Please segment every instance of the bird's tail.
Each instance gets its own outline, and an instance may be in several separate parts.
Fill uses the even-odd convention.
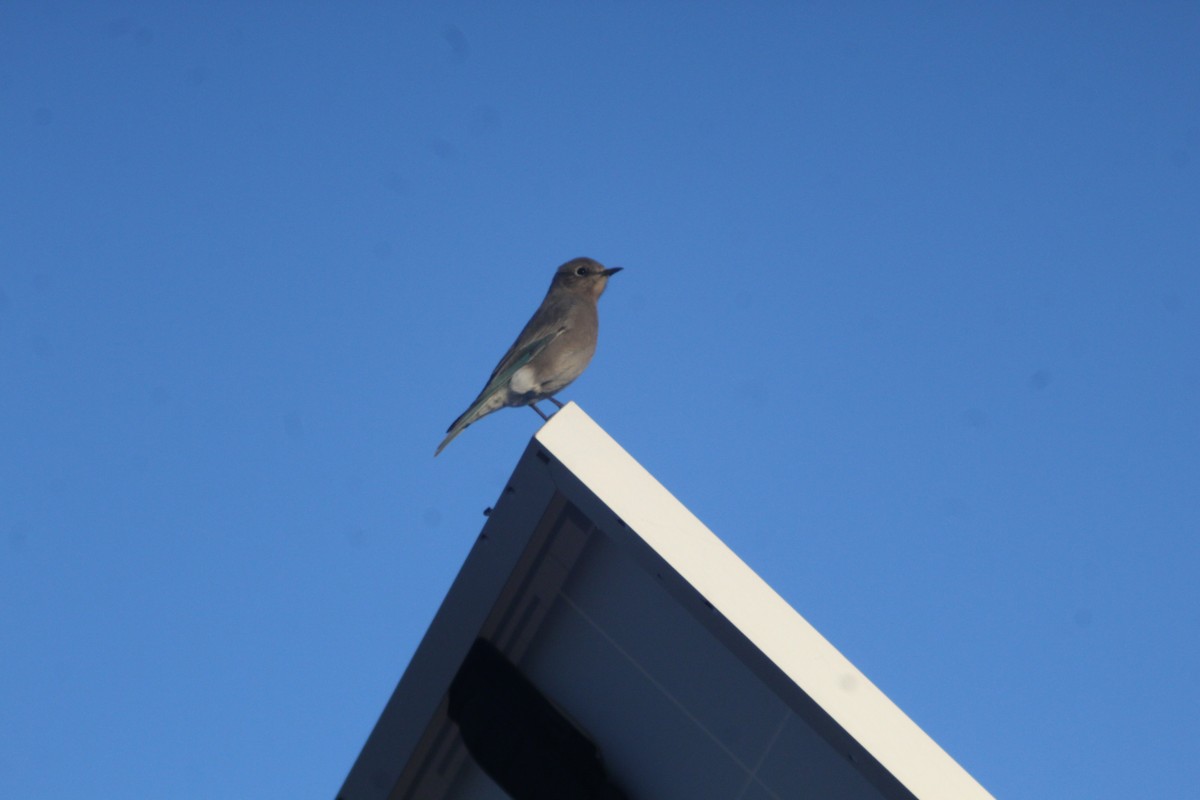
[[[487,409],[481,398],[459,417],[452,424],[448,429],[447,434],[435,451],[435,458],[456,437],[471,424],[494,409]]]
[[[460,425],[457,420],[448,431],[447,435],[438,446],[435,452],[435,457],[441,453],[443,449],[467,427],[466,423]]]

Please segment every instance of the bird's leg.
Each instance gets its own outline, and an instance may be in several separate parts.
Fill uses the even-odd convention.
[[[549,417],[544,414],[536,404],[536,402],[529,403],[529,407],[533,409],[544,421],[549,421]]]
[[[554,396],[550,396],[546,399],[548,399],[553,403],[560,409],[564,407],[564,404],[559,401]]]

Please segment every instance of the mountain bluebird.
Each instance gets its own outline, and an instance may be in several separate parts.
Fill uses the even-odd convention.
[[[553,396],[579,376],[590,362],[596,348],[598,329],[597,301],[605,289],[609,277],[620,271],[621,267],[607,268],[590,258],[576,258],[558,267],[544,300],[495,369],[485,387],[471,405],[450,427],[445,438],[437,448],[435,457],[460,433],[476,420],[503,407],[529,405],[544,419],[548,419],[535,404],[548,398],[561,409],[562,404]]]

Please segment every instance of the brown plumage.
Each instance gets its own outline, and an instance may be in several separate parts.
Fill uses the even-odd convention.
[[[591,258],[576,258],[559,266],[544,300],[495,369],[484,388],[470,406],[449,428],[435,455],[439,454],[455,437],[476,420],[503,407],[529,405],[541,414],[535,403],[548,398],[561,407],[553,395],[568,385],[582,373],[594,355],[598,332],[597,302],[606,287],[609,277],[623,268],[607,268]]]

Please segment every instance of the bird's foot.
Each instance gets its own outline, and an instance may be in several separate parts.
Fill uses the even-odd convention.
[[[549,421],[549,417],[544,413],[541,410],[536,404],[536,401],[529,403],[529,407],[533,409],[544,421]]]
[[[563,403],[557,400],[557,398],[553,396],[549,396],[548,399],[553,403],[560,409],[564,407]]]

